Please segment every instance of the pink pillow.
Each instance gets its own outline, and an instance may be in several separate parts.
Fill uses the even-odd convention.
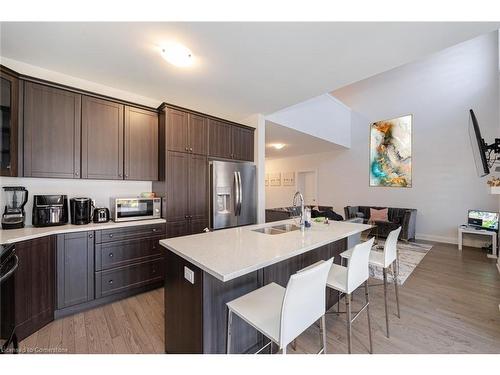
[[[376,209],[370,208],[370,220],[377,221],[388,221],[388,208],[380,209]]]

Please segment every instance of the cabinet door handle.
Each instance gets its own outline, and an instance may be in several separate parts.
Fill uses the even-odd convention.
[[[152,231],[155,232],[157,231],[157,228],[153,228]]]
[[[113,284],[113,280],[111,278],[108,282],[108,284],[112,285]]]
[[[113,253],[109,253],[109,257],[112,258],[113,258],[114,254]]]
[[[92,234],[89,234],[89,237],[90,239],[94,237],[93,236]]]
[[[189,151],[192,152],[193,152],[193,148],[189,148]]]
[[[130,176],[127,174],[125,174],[125,178],[128,178]]]
[[[109,234],[109,237],[112,238],[113,238],[113,234]]]
[[[189,148],[187,147],[185,147],[185,151],[189,151]]]
[[[73,173],[76,175],[74,176],[79,176],[79,173],[77,172]]]
[[[118,173],[118,177],[122,177],[122,173]]]

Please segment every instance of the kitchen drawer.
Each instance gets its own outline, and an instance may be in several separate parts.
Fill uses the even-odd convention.
[[[101,243],[131,239],[151,236],[152,235],[165,235],[165,231],[166,227],[164,223],[159,224],[134,226],[122,228],[101,230],[96,232],[96,243]]]
[[[159,244],[159,240],[165,237],[163,235],[150,238],[141,238],[130,240],[116,241],[98,244],[95,247],[95,270],[99,271],[122,266],[151,259],[155,257],[160,257],[163,253]]]
[[[164,261],[162,257],[155,259],[131,265],[97,272],[95,274],[96,298],[99,298],[122,292],[162,281],[164,277]]]

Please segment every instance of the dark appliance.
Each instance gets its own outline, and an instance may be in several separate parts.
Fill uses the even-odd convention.
[[[71,198],[70,201],[71,223],[75,225],[81,225],[88,224],[92,221],[93,205],[91,198]]]
[[[34,195],[32,222],[33,226],[37,227],[41,227],[63,225],[68,223],[68,203],[66,195]]]
[[[25,187],[19,186],[5,186],[3,188],[5,192],[6,199],[6,203],[2,217],[1,223],[3,229],[15,229],[24,227],[25,219],[25,214],[24,207],[27,202],[28,198],[28,192]]]
[[[15,286],[13,277],[18,267],[18,258],[15,252],[15,244],[8,245],[0,245],[0,354],[8,353],[17,354],[19,349],[18,344],[18,340],[15,331],[15,295],[14,290]]]
[[[110,219],[110,212],[108,208],[95,208],[93,212],[93,222],[96,223],[104,223],[109,221]]]
[[[494,143],[488,145],[482,137],[477,119],[473,110],[469,109],[469,134],[476,170],[479,177],[484,177],[490,173],[490,169],[498,159],[498,154],[500,154],[500,138],[495,138]],[[495,171],[499,171],[499,167],[496,167]]]

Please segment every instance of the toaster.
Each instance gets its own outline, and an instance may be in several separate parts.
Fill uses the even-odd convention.
[[[101,223],[108,222],[110,219],[110,212],[108,208],[95,208],[93,214],[93,222],[96,223]]]

